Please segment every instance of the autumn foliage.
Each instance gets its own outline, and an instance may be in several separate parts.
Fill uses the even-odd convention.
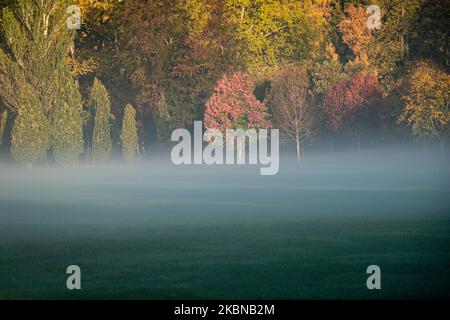
[[[327,120],[327,125],[330,130],[335,131],[341,131],[347,129],[359,129],[372,108],[376,107],[378,102],[380,102],[382,97],[382,91],[375,78],[363,72],[359,72],[351,80],[347,81],[343,80],[339,82],[333,87],[326,92],[323,105]]]
[[[433,136],[437,137],[441,140],[444,135],[449,132],[450,116],[449,102],[450,98],[450,75],[432,63],[424,61],[421,61],[415,65],[411,73],[410,80],[409,91],[403,98],[405,105],[404,109],[398,120],[399,123],[406,123],[410,128],[413,135],[422,137],[429,136]]]
[[[242,72],[237,72],[230,75],[224,75],[215,86],[213,95],[210,97],[205,106],[204,124],[207,129],[218,129],[222,131],[229,129],[271,128],[271,123],[269,119],[269,115],[266,108],[266,103],[258,100],[253,93],[255,86],[253,79],[249,74]]]
[[[332,141],[336,132],[350,133],[358,143],[363,129],[378,129],[372,132],[384,141],[392,134],[404,138],[408,128],[412,136],[445,141],[450,137],[449,92],[450,50],[448,44],[448,0],[381,0],[374,2],[346,0],[169,0],[0,0],[0,116],[0,154],[29,166],[47,160],[62,166],[83,162],[103,162],[110,159],[110,152],[124,147],[118,120],[125,114],[132,115],[124,121],[131,133],[130,148],[121,149],[124,156],[136,157],[133,115],[122,108],[128,104],[136,106],[137,131],[140,153],[144,157],[153,156],[152,146],[167,143],[171,132],[179,128],[191,128],[193,121],[203,119],[206,128],[224,130],[274,127],[280,130],[281,138],[296,144],[298,158],[304,145],[323,142],[323,134],[327,131]],[[77,10],[67,10],[70,5],[80,6],[81,29],[67,29],[67,19],[76,20]],[[94,78],[103,80],[102,86],[98,83],[91,89]]]
[[[343,18],[339,24],[338,27],[342,35],[342,39],[347,46],[351,49],[355,56],[355,60],[358,62],[362,62],[367,65],[368,64],[367,47],[371,40],[371,35],[370,30],[366,27],[368,16],[363,6],[352,6],[354,5],[348,7]]]

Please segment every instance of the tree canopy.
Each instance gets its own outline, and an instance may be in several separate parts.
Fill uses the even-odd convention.
[[[447,105],[449,58],[448,42],[449,18],[448,9],[449,0],[412,0],[407,3],[400,0],[379,0],[374,11],[368,10],[372,4],[367,1],[339,0],[120,0],[47,0],[0,1],[0,109],[2,125],[2,144],[17,161],[32,163],[48,157],[60,165],[66,165],[95,154],[108,154],[121,150],[121,124],[128,104],[135,106],[135,117],[140,153],[157,143],[168,143],[171,130],[184,127],[191,128],[193,120],[205,119],[205,126],[232,127],[261,127],[277,123],[288,105],[299,106],[298,99],[308,83],[308,105],[321,121],[315,121],[311,131],[326,136],[346,128],[358,128],[358,135],[363,134],[364,129],[379,124],[377,130],[395,127],[409,129],[412,137],[427,136],[443,139],[448,137]],[[69,29],[66,24],[72,13],[68,9],[73,4],[80,8],[80,29]],[[287,72],[286,67],[309,65],[306,72]],[[294,91],[297,102],[289,101],[285,93]],[[368,28],[373,18],[380,24],[375,28]],[[389,129],[390,135],[398,131]]]

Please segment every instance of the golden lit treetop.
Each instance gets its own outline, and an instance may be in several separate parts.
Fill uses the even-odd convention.
[[[449,133],[450,115],[449,105],[450,97],[450,74],[428,62],[419,62],[412,71],[410,82],[410,86],[408,94],[404,97],[405,105],[404,109],[397,122],[406,122],[414,135],[422,137],[427,136],[434,136],[441,138]]]

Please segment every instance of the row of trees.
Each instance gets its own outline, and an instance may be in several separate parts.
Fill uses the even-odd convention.
[[[437,138],[443,144],[450,132],[450,112],[449,108],[450,80],[448,70],[448,45],[443,38],[448,33],[436,25],[447,19],[438,11],[443,8],[440,3],[413,1],[408,5],[398,1],[385,2],[381,1],[385,14],[380,23],[381,30],[370,30],[367,26],[371,19],[366,11],[367,5],[350,3],[342,7],[342,13],[330,2],[321,2],[322,6],[317,6],[325,19],[327,27],[334,27],[338,35],[328,32],[321,43],[323,51],[320,55],[310,54],[301,59],[278,64],[265,79],[269,84],[259,110],[249,108],[241,115],[232,115],[232,118],[245,119],[249,117],[265,118],[267,110],[271,111],[273,126],[279,128],[286,138],[295,142],[298,160],[301,156],[301,146],[316,139],[323,129],[352,137],[360,149],[360,140],[364,133],[382,129],[388,133],[397,133],[402,129],[409,130],[412,135],[421,138]],[[216,84],[215,92],[206,105],[205,120],[207,127],[217,127],[216,118],[226,116],[225,109],[235,103],[235,98],[224,89],[223,79]],[[249,98],[242,98],[238,105],[251,105]],[[228,125],[242,127],[242,123],[220,121]],[[435,19],[432,24],[425,25],[426,18],[419,14]],[[425,33],[434,38],[425,40],[421,37]],[[250,121],[243,126],[259,127]],[[243,89],[241,97],[253,91]],[[255,82],[249,79],[247,85],[252,86]],[[427,28],[419,31],[418,26]],[[339,41],[331,41],[337,36]],[[415,45],[415,51],[409,47]]]
[[[192,126],[193,120],[204,119],[204,125],[210,129],[278,127],[285,139],[294,141],[300,159],[302,146],[325,134],[349,134],[358,144],[365,130],[374,129],[393,134],[407,129],[418,137],[436,137],[443,143],[449,132],[449,102],[448,0],[412,0],[407,3],[400,0],[377,0],[382,13],[380,29],[368,29],[368,2],[347,0],[168,0],[73,0],[20,0],[0,3],[4,8],[0,24],[0,103],[3,107],[0,130],[5,145],[11,144],[11,153],[18,161],[30,163],[50,155],[59,163],[73,163],[84,152],[92,162],[104,162],[113,148],[121,144],[123,158],[132,162],[138,152],[144,153],[145,146],[156,141],[167,142],[173,129]],[[65,26],[69,15],[66,10],[73,3],[81,8],[81,30],[70,30]],[[137,106],[135,112],[129,103]]]
[[[13,116],[10,147],[12,158],[29,166],[41,160],[47,159],[49,153],[56,164],[67,165],[78,162],[80,154],[85,151],[84,130],[88,132],[87,136],[92,137],[88,146],[88,154],[94,163],[103,162],[109,159],[111,151],[111,117],[109,95],[102,83],[95,78],[87,103],[88,109],[84,111],[81,93],[68,62],[73,45],[75,33],[66,27],[67,16],[66,12],[68,1],[18,1],[15,6],[6,8],[3,12],[1,23],[2,37],[2,45],[0,49],[0,82],[2,101],[8,107],[1,118],[7,120],[9,112]],[[132,139],[136,134],[136,124],[133,120],[134,109],[128,105],[122,131],[124,152],[127,160],[131,162],[135,157],[129,150],[136,150],[136,139]],[[6,125],[2,124],[3,133]]]
[[[400,98],[404,101],[404,106],[398,111],[398,115],[389,115],[395,119],[383,119],[385,110],[392,107],[392,98],[386,95],[376,78],[365,71],[359,71],[348,79],[339,80],[325,91],[322,98],[314,92],[311,67],[307,62],[301,65],[286,65],[281,68],[273,79],[264,101],[258,101],[254,95],[255,81],[246,73],[237,72],[230,76],[224,76],[218,83],[211,98],[206,103],[204,120],[206,128],[217,128],[223,131],[228,128],[267,128],[272,126],[279,128],[285,139],[295,142],[297,159],[301,158],[301,146],[316,139],[324,125],[330,132],[338,132],[354,139],[360,150],[360,139],[367,130],[379,129],[382,123],[387,126],[406,125],[414,136],[437,138],[441,143],[442,149],[444,141],[449,134],[450,113],[449,109],[450,89],[450,75],[432,64],[420,61],[413,68],[409,77],[405,95]]]

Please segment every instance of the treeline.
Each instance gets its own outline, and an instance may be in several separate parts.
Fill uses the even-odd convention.
[[[120,149],[124,161],[134,162],[139,155],[144,155],[155,142],[167,143],[173,129],[191,126],[194,120],[203,120],[205,127],[222,129],[270,127],[279,128],[284,139],[294,142],[299,159],[303,144],[316,141],[325,135],[350,137],[359,145],[360,137],[369,132],[379,132],[383,135],[407,135],[444,141],[449,135],[449,104],[450,88],[448,38],[449,22],[449,0],[378,0],[381,16],[367,8],[374,3],[362,1],[314,0],[299,1],[295,0],[75,0],[21,0],[1,2],[3,9],[0,22],[0,78],[1,132],[3,149],[17,161],[30,165],[46,158],[63,166],[81,160],[95,163],[108,161],[113,150]],[[71,30],[67,25],[79,19],[77,12],[66,9],[74,4],[80,8],[81,29]]]

